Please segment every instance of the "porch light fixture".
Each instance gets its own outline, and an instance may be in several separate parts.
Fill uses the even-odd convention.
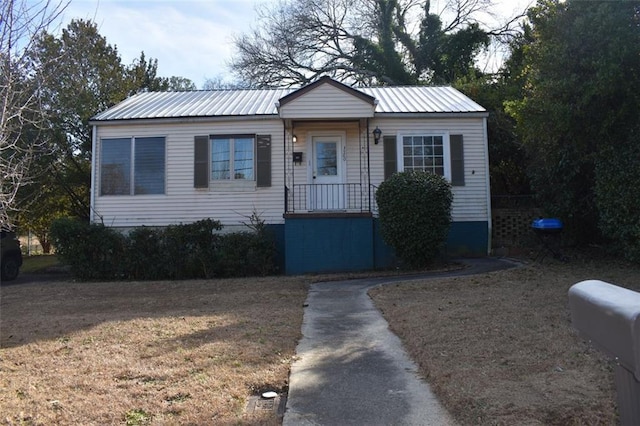
[[[297,136],[294,134],[292,137],[293,144],[294,143],[298,142],[297,141]]]
[[[373,130],[374,142],[377,145],[379,142],[381,137],[382,131],[376,126],[377,127]]]

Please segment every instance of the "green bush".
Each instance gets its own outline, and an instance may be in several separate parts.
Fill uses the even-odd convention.
[[[222,227],[219,221],[208,219],[189,224],[174,225],[159,229],[140,227],[125,235],[107,227],[66,218],[54,222],[51,229],[52,237],[61,261],[71,266],[72,273],[81,280],[105,280],[118,279],[141,280],[205,278],[272,274],[276,271],[275,264],[276,250],[274,241],[262,222],[258,220],[258,226],[250,226],[254,231],[225,234],[217,233]]]
[[[161,244],[167,259],[165,264],[169,269],[167,273],[167,278],[174,279],[207,278],[211,278],[217,275],[214,270],[217,253],[217,241],[219,237],[215,232],[222,229],[221,222],[210,219],[206,219],[188,224],[174,225],[164,228]]]
[[[161,279],[169,277],[169,271],[171,267],[168,263],[170,259],[167,257],[166,252],[162,244],[162,239],[163,231],[146,227],[140,227],[135,229],[128,234],[127,255],[125,260],[128,273],[128,278],[136,280],[148,280]]]
[[[63,218],[53,221],[51,228],[51,238],[59,258],[62,262],[70,266],[72,274],[81,280],[113,279],[122,278],[126,273],[123,259],[126,259],[126,238],[116,231],[99,224],[90,224],[80,220],[69,218]]]
[[[220,241],[218,265],[217,269],[222,276],[230,277],[235,276],[263,276],[273,274],[276,270],[275,265],[276,249],[274,241],[267,231],[257,232],[241,232],[226,234],[221,236]]]
[[[411,267],[421,267],[431,263],[435,259],[446,240],[451,220],[451,206],[453,198],[450,185],[443,177],[422,171],[408,171],[394,174],[380,185],[376,194],[376,199],[379,209],[381,232],[384,241],[395,249],[397,255]]]
[[[631,133],[627,140],[620,140],[616,146],[604,149],[599,156],[596,171],[596,203],[599,215],[599,226],[604,236],[611,240],[613,250],[629,260],[640,264],[640,174],[638,173],[637,162],[640,157],[640,130]]]

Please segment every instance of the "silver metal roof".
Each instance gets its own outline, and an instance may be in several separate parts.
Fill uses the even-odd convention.
[[[279,99],[298,89],[258,89],[256,90],[228,90],[169,92],[150,92],[137,94],[110,108],[94,116],[90,121],[106,121],[163,118],[174,118],[278,115],[276,104]],[[361,92],[374,97],[378,102],[375,110],[376,114],[383,113],[454,113],[485,112],[485,109],[460,92],[451,87],[438,87],[410,86],[404,87],[358,88]]]
[[[375,113],[454,113],[477,112],[486,112],[484,108],[454,88],[448,87],[405,86],[392,87],[364,88],[359,90],[374,97],[378,102]]]

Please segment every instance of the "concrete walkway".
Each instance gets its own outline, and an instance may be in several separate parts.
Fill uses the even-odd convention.
[[[464,260],[468,267],[459,271],[412,276],[376,278],[314,284],[310,289],[302,327],[303,337],[297,348],[297,360],[292,364],[288,397],[283,426],[314,425],[451,425],[455,423],[433,394],[426,382],[419,377],[418,369],[405,352],[398,337],[388,330],[388,325],[367,294],[368,289],[381,284],[418,279],[470,275],[514,267],[515,263],[488,258]]]

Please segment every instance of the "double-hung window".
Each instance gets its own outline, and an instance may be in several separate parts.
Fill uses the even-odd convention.
[[[445,164],[444,137],[441,135],[407,135],[402,137],[402,155],[404,170],[414,170],[427,171],[441,176],[445,176]]]
[[[124,138],[102,139],[101,143],[100,180],[100,195],[132,195],[165,194],[165,137],[148,137],[140,138],[134,137],[132,138]]]
[[[234,135],[208,135],[194,136],[194,188],[207,188],[215,190],[234,191],[253,191],[258,188],[271,186],[271,135],[236,134]]]
[[[251,181],[255,180],[255,136],[251,135],[240,135],[236,136],[210,136],[211,150],[211,180],[215,181],[234,180],[244,180]]]
[[[396,135],[388,135],[383,138],[384,172],[384,178],[387,179],[398,170],[402,171],[415,170],[425,171],[443,176],[451,182],[452,186],[465,186],[465,180],[464,143],[462,134],[454,134],[430,132],[413,132]]]

